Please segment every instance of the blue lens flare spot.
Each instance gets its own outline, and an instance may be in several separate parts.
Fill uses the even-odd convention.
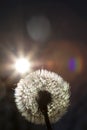
[[[70,71],[75,71],[76,69],[76,60],[73,58],[71,58],[68,63],[68,67]]]
[[[81,57],[77,57],[75,58],[70,58],[68,62],[68,69],[73,72],[82,72],[83,68],[83,61]]]

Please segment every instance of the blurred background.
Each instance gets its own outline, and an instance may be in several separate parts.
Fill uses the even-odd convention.
[[[61,130],[87,130],[87,6],[86,2],[77,0],[66,1],[60,0],[62,1],[55,1],[53,2],[48,0],[44,1],[35,0],[29,1],[18,0],[18,1],[13,0],[13,1],[7,0],[9,1],[4,1],[0,3],[0,130],[41,130],[46,129],[45,126],[38,125],[32,124],[28,122],[21,116],[16,107],[14,100],[14,90],[17,85],[18,81],[25,75],[29,72],[39,69],[46,69],[55,72],[63,77],[70,85],[71,92],[70,105],[68,112],[63,116],[61,120],[52,125],[53,129],[56,130],[60,129]],[[21,59],[27,59],[28,64],[26,67],[23,60],[19,65],[19,67],[17,63]],[[29,70],[23,71],[24,65],[26,69],[28,65],[28,69]],[[21,67],[23,63],[23,67]]]

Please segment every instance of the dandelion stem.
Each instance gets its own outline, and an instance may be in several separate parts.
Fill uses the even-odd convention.
[[[47,110],[44,110],[43,113],[46,125],[47,129],[48,130],[52,130],[52,129],[49,119],[48,115]]]
[[[51,126],[48,115],[48,110],[47,106],[50,102],[51,103],[52,100],[51,95],[48,91],[44,90],[45,91],[39,91],[38,94],[38,98],[36,99],[40,110],[44,116],[45,121],[47,128],[47,130],[52,130]]]

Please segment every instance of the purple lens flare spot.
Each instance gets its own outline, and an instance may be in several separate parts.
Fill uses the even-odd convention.
[[[75,71],[76,69],[76,59],[72,58],[71,58],[68,63],[68,67],[70,71]]]

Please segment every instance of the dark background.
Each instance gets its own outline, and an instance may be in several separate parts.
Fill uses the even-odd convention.
[[[24,56],[30,56],[31,62],[33,62],[32,70],[35,70],[43,68],[57,73],[63,77],[67,81],[70,83],[71,95],[70,102],[70,106],[65,116],[59,121],[52,125],[53,129],[56,130],[60,129],[61,130],[87,130],[87,6],[86,2],[81,0],[57,1],[27,1],[20,0],[16,1],[15,0],[11,1],[10,0],[6,1],[2,1],[0,4],[0,130],[33,130],[46,129],[45,126],[38,125],[32,124],[28,122],[21,116],[16,107],[14,100],[14,89],[17,83],[22,76],[18,74],[14,74],[15,70],[10,67],[13,62],[13,58],[19,56],[19,53],[21,50]],[[39,39],[35,39],[29,34],[28,30],[28,26],[29,22],[33,17],[37,19],[37,17],[43,17],[43,16],[47,19],[50,27],[49,35],[47,35],[47,38],[40,37],[41,35],[39,34]],[[36,35],[39,29],[35,30],[32,26],[34,33],[36,30]],[[34,25],[39,28],[38,22]],[[47,30],[47,26],[44,25],[45,30]],[[42,30],[42,35],[47,32],[43,33],[43,27]]]

